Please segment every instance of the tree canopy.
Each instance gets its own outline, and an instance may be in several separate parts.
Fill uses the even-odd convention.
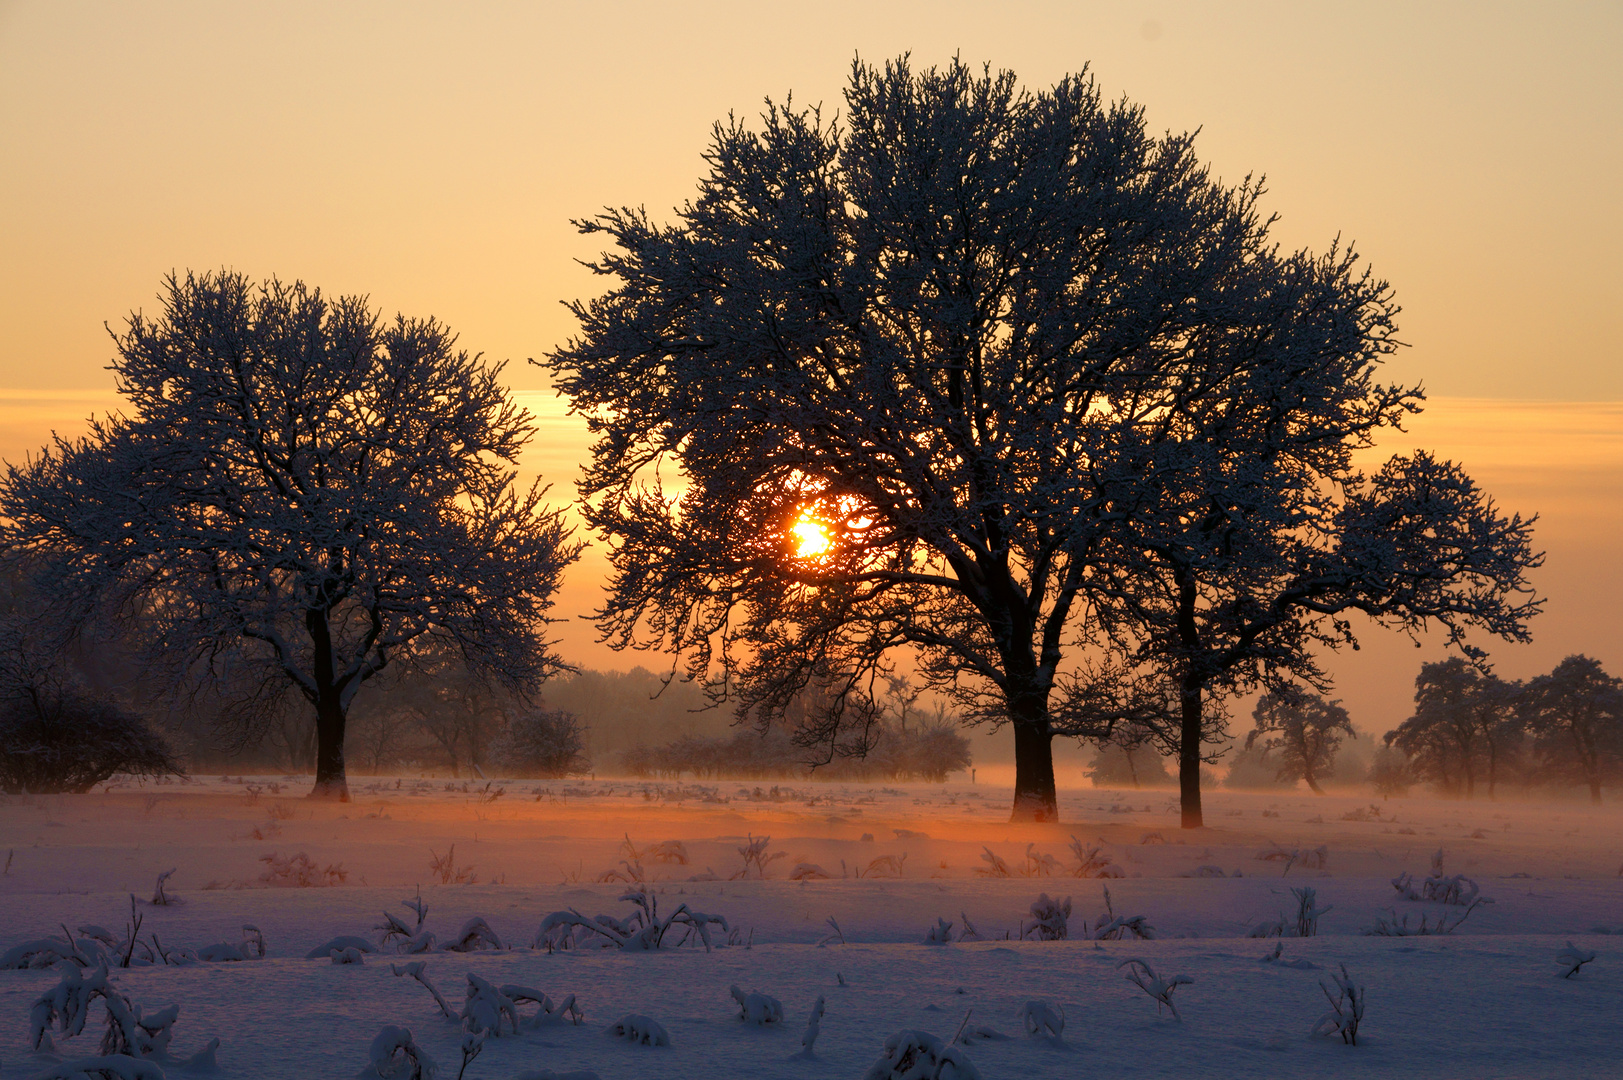
[[[0,484],[0,543],[8,558],[48,565],[57,594],[123,617],[141,628],[150,665],[168,665],[175,686],[229,685],[267,702],[291,686],[317,716],[316,793],[347,798],[343,750],[347,710],[364,683],[434,640],[483,675],[529,689],[561,666],[544,636],[546,613],[563,569],[579,551],[559,513],[542,504],[543,487],[516,485],[514,463],[535,429],[498,378],[501,368],[457,348],[455,335],[433,319],[382,320],[361,296],[326,299],[319,290],[223,272],[166,279],[158,317],[133,314],[115,340],[113,371],[128,411],[93,421],[85,439],[57,441],[22,464],[8,464]]]
[[[1186,825],[1200,825],[1198,766],[1209,730],[1200,701],[1286,673],[1313,680],[1312,647],[1351,640],[1346,611],[1413,628],[1440,620],[1457,639],[1470,624],[1516,638],[1537,603],[1520,597],[1530,553],[1527,522],[1502,516],[1457,467],[1424,455],[1395,459],[1370,479],[1351,468],[1351,453],[1419,407],[1419,390],[1380,385],[1373,372],[1396,345],[1392,292],[1341,245],[1322,255],[1279,252],[1260,209],[1261,181],[1219,182],[1197,161],[1191,134],[1150,135],[1139,106],[1104,100],[1085,72],[1038,93],[960,63],[918,72],[904,59],[878,68],[855,62],[840,123],[811,108],[769,104],[757,130],[734,118],[715,127],[698,198],[660,225],[639,209],[611,210],[579,225],[613,244],[592,267],[613,282],[606,295],[571,306],[582,329],[545,361],[598,438],[581,490],[590,524],[610,539],[613,574],[600,622],[613,645],[672,651],[743,713],[772,723],[809,683],[836,687],[807,736],[832,742],[872,713],[876,687],[904,651],[922,680],[974,719],[1012,726],[1016,753],[1015,817],[1052,820],[1056,811],[1051,744],[1055,736],[1099,738],[1140,710],[1106,685],[1176,686]]]

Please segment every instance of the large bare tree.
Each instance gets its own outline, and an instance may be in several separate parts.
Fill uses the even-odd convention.
[[[514,464],[535,427],[498,379],[500,368],[457,348],[455,336],[433,319],[381,320],[362,297],[326,298],[317,290],[223,272],[166,279],[159,316],[131,315],[111,366],[128,411],[92,422],[89,436],[76,441],[60,439],[0,479],[1,541],[7,556],[51,563],[57,589],[139,623],[153,664],[166,665],[177,686],[202,681],[257,688],[268,697],[289,684],[308,702],[316,721],[315,795],[348,798],[343,752],[346,715],[360,687],[393,662],[407,662],[427,640],[456,651],[474,671],[524,689],[561,667],[544,636],[546,613],[564,568],[579,551],[559,513],[542,504],[543,487],[517,487]]]
[[[1151,136],[1138,106],[1105,102],[1085,75],[1032,94],[1007,73],[976,72],[959,63],[918,73],[905,62],[853,67],[842,128],[812,110],[770,105],[757,131],[736,120],[716,126],[699,197],[663,226],[639,210],[611,211],[581,226],[614,242],[594,268],[615,282],[606,296],[574,306],[582,331],[547,361],[599,437],[583,487],[589,521],[611,539],[614,574],[601,622],[613,644],[685,653],[690,675],[706,676],[718,661],[741,710],[771,721],[811,681],[835,686],[820,734],[833,740],[853,715],[863,723],[893,653],[909,650],[930,687],[954,695],[965,714],[1013,727],[1016,762],[1015,818],[1052,819],[1056,811],[1051,744],[1056,735],[1097,737],[1132,710],[1110,707],[1075,665],[1086,648],[1135,636],[1095,618],[1118,584],[1107,568],[1148,563],[1143,538],[1161,536],[1159,496],[1143,474],[1190,479],[1221,447],[1186,438],[1238,393],[1283,385],[1275,369],[1311,369],[1336,386],[1325,408],[1354,410],[1372,428],[1403,409],[1403,394],[1371,386],[1369,369],[1394,347],[1389,290],[1354,267],[1350,253],[1280,255],[1258,210],[1260,183],[1220,184],[1196,160],[1190,135]],[[1283,425],[1312,425],[1312,396],[1284,403]],[[1321,454],[1341,460],[1349,449],[1338,427]]]

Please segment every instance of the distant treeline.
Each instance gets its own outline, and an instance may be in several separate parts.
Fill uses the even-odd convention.
[[[863,756],[838,756],[814,768],[807,763],[808,751],[796,745],[787,734],[775,728],[764,734],[741,729],[726,737],[685,736],[656,747],[640,746],[621,752],[624,771],[634,776],[713,778],[718,779],[812,778],[832,780],[913,780],[943,782],[951,772],[969,769],[971,762],[969,740],[952,724],[918,723],[905,729],[892,722],[879,729],[874,746]]]

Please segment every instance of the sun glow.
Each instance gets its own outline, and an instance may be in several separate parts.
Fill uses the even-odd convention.
[[[822,555],[829,551],[832,545],[832,540],[825,525],[803,513],[790,530],[796,540],[796,558],[809,558]]]

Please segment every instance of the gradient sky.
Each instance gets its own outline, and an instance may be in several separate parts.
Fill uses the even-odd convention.
[[[960,54],[1045,86],[1088,63],[1107,95],[1143,103],[1153,129],[1202,129],[1198,149],[1222,177],[1266,174],[1282,244],[1323,248],[1335,235],[1353,241],[1399,292],[1404,349],[1388,375],[1426,385],[1434,404],[1390,450],[1426,447],[1462,461],[1508,508],[1542,514],[1538,540],[1551,556],[1534,581],[1550,600],[1531,647],[1495,650],[1506,675],[1531,676],[1578,650],[1623,670],[1623,353],[1615,327],[1623,302],[1623,4],[947,3],[426,4],[0,3],[0,457],[12,460],[111,404],[106,323],[148,307],[166,271],[225,267],[367,294],[386,311],[438,315],[474,350],[515,361],[508,373],[543,424],[530,460],[566,494],[585,441],[525,357],[541,355],[573,330],[561,303],[599,287],[573,260],[595,253],[567,223],[605,205],[644,204],[658,216],[693,192],[710,124],[730,111],[753,115],[765,96],[837,106],[853,55],[877,62],[909,50],[920,67]],[[1383,731],[1405,716],[1419,654],[1403,639],[1371,634],[1363,651],[1332,662],[1359,725]],[[590,610],[603,564],[590,556],[568,579],[560,614]],[[593,666],[627,666],[580,625],[562,631],[566,656]]]

